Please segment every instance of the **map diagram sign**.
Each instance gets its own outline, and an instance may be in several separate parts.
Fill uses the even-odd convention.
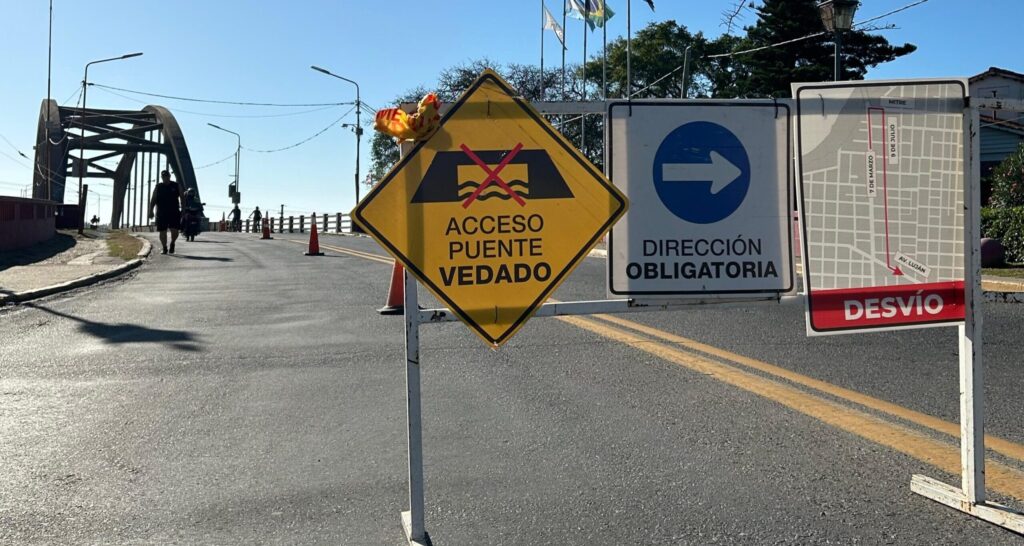
[[[353,211],[354,219],[489,345],[498,346],[508,340],[559,285],[627,208],[627,200],[606,178],[498,75],[486,70],[442,118],[439,129],[405,156]]]
[[[792,196],[790,192],[790,107],[786,102],[748,101],[649,101],[613,102],[608,109],[608,172],[615,185],[626,192],[633,209],[613,228],[609,242],[609,294],[651,299],[721,299],[786,293],[794,288],[790,226]]]
[[[797,151],[808,335],[925,327],[960,323],[964,318],[964,116],[968,84],[962,80],[921,80],[901,82],[848,82],[840,84],[793,84],[797,113]]]

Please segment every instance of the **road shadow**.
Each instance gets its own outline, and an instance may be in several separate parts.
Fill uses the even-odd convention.
[[[233,258],[224,257],[202,256],[196,256],[180,254],[172,254],[167,257],[174,258],[179,258],[193,260],[204,261],[208,261],[229,262],[234,261]]]
[[[25,303],[24,306],[34,308],[49,314],[68,319],[79,323],[79,329],[83,332],[111,344],[136,343],[156,343],[166,345],[178,350],[192,352],[203,351],[193,333],[185,331],[157,329],[134,324],[123,323],[111,324],[93,321],[69,314],[60,312],[37,304]]]
[[[186,243],[191,244],[198,243],[203,244],[226,244],[230,243],[227,241],[223,241],[201,240],[196,240],[194,241],[190,241]]]
[[[76,245],[76,239],[73,235],[59,233],[47,240],[25,248],[0,253],[0,271],[13,267],[34,264],[51,258],[70,249]]]

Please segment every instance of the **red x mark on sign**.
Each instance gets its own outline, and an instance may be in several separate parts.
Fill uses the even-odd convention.
[[[509,187],[507,183],[499,177],[499,174],[518,153],[523,147],[522,143],[518,143],[501,161],[493,171],[465,144],[461,144],[460,147],[471,159],[475,163],[488,175],[482,184],[463,202],[462,207],[467,208],[492,182],[497,184],[517,202],[521,206],[525,206],[525,201]]]

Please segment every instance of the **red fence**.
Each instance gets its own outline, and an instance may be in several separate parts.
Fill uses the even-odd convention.
[[[56,234],[55,225],[56,203],[50,201],[2,196],[0,196],[0,251],[12,250],[29,246],[36,243],[50,239]]]

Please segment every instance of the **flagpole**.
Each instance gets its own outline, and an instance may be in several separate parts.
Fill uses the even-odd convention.
[[[544,42],[545,26],[546,22],[544,10],[545,9],[544,0],[541,0],[540,4],[541,6],[541,27],[540,31],[541,35],[540,48],[540,78],[539,89],[540,91],[538,99],[541,101],[545,100],[544,69]]]
[[[582,76],[582,101],[587,102],[587,92],[586,88],[587,82],[586,73],[587,51],[587,34],[589,18],[589,0],[584,0],[583,38],[583,53]],[[581,133],[580,150],[585,154],[584,150],[585,146],[585,122],[586,116],[584,112],[581,116]]]
[[[566,64],[566,49],[564,42],[566,38],[563,38],[561,57],[561,100],[565,102]],[[563,19],[562,23],[563,34],[567,23],[567,4],[566,0],[562,0],[563,8]]]
[[[602,63],[602,100],[607,100],[607,19],[607,8],[605,0],[601,0],[603,22],[602,29],[603,54]]]
[[[632,96],[631,62],[631,0],[627,0],[627,43],[626,54],[627,52],[626,67],[627,76],[626,95],[627,101],[631,100]]]

